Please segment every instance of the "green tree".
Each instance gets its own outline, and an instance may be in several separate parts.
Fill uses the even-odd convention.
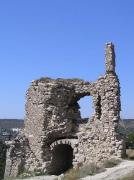
[[[129,133],[126,138],[126,147],[128,148],[129,147],[134,148],[134,133]]]

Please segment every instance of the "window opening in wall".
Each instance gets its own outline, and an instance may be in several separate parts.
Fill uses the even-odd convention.
[[[81,118],[84,119],[91,117],[94,112],[94,108],[91,106],[93,106],[92,101],[92,97],[90,96],[85,96],[79,100],[78,103],[80,107],[80,109],[79,110],[81,114]]]

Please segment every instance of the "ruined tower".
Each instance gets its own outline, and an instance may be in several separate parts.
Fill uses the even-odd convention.
[[[70,168],[93,162],[100,164],[110,158],[121,158],[124,152],[123,139],[119,133],[120,107],[120,87],[118,78],[115,72],[115,55],[113,43],[107,43],[106,46],[106,56],[105,54],[106,71],[105,75],[101,77],[95,82],[88,82],[77,79],[59,79],[43,78],[33,81],[27,92],[26,113],[25,126],[24,130],[12,143],[7,153],[7,162],[5,176],[16,176],[25,169],[28,171],[39,171],[57,175],[63,173]],[[79,99],[85,96],[92,96],[93,101],[94,113],[91,117],[88,117],[88,121],[84,124],[81,117],[78,104]]]

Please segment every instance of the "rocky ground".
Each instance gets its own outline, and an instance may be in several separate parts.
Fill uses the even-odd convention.
[[[103,172],[95,175],[93,176],[88,176],[84,178],[81,179],[84,180],[119,180],[119,179],[131,174],[134,174],[134,161],[127,160],[123,160],[118,166],[111,168],[107,168],[106,171]],[[60,177],[54,176],[36,176],[38,177],[33,177],[25,179],[26,180],[60,180],[64,179],[63,176],[58,176]],[[17,178],[16,180],[18,180]]]

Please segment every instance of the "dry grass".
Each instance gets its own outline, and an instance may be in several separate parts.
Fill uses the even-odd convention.
[[[117,159],[113,159],[115,158],[107,160],[104,162],[104,167],[107,168],[111,168],[120,164],[121,162],[121,160]]]
[[[128,175],[122,178],[117,179],[120,180],[134,180],[134,173],[130,174],[128,174]]]
[[[95,165],[97,164],[92,163],[90,164],[88,164],[76,169],[70,169],[65,175],[63,180],[77,180],[81,178],[83,178],[90,175],[94,175],[101,172],[105,171],[105,169],[103,167],[101,168],[97,166]]]
[[[67,173],[66,171],[64,178],[63,176],[63,180],[77,180],[78,178],[78,170],[76,169],[70,169]]]

